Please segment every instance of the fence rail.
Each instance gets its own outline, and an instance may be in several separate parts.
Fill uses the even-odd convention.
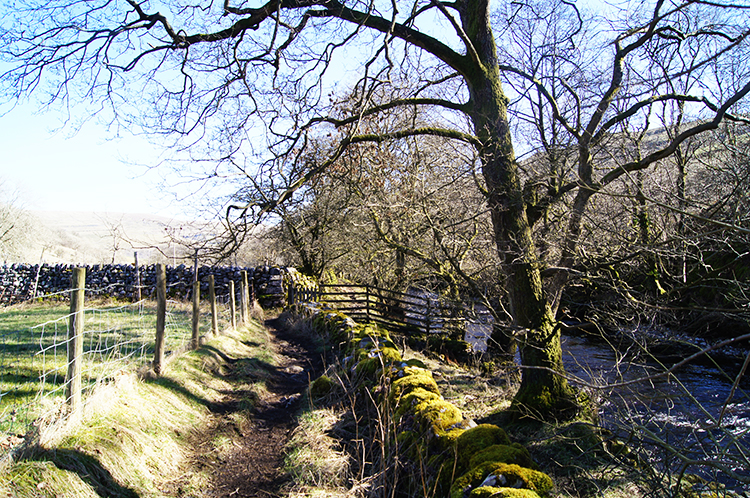
[[[368,285],[328,284],[315,287],[289,286],[289,304],[295,304],[310,301],[323,301],[357,320],[377,323],[390,330],[408,334],[419,333],[432,334],[463,335],[465,331],[467,316],[475,314],[471,309],[460,303],[455,303],[438,297],[416,292],[401,292]]]

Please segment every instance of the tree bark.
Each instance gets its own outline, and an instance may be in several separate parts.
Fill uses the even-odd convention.
[[[470,94],[470,114],[476,136],[483,145],[479,151],[494,231],[494,238],[507,283],[513,325],[520,333],[518,337],[523,368],[521,386],[513,401],[513,408],[522,414],[548,419],[554,416],[568,414],[575,405],[575,395],[563,376],[562,352],[559,331],[555,326],[555,318],[542,286],[541,269],[529,222],[508,122],[507,99],[502,88],[495,42],[489,25],[489,3],[485,0],[467,0],[461,13],[463,28],[475,51],[474,71],[466,77]]]

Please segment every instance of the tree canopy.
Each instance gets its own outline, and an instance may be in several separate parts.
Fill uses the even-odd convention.
[[[20,0],[5,8],[2,55],[11,66],[2,75],[5,94],[16,99],[35,92],[51,103],[80,101],[106,112],[113,123],[145,130],[171,143],[181,158],[212,160],[203,177],[237,184],[226,211],[234,222],[253,214],[270,212],[299,193],[317,174],[331,168],[352,145],[437,136],[469,146],[476,152],[477,190],[486,198],[494,240],[524,365],[523,379],[513,407],[523,413],[543,417],[561,416],[575,407],[575,396],[563,377],[556,310],[576,259],[587,210],[594,196],[607,192],[608,187],[671,156],[691,138],[719,127],[724,120],[744,121],[742,103],[750,89],[748,47],[750,4],[692,0],[644,2],[634,9],[609,7],[600,13],[588,12],[567,1],[491,3],[487,0],[367,2],[328,0],[273,0],[266,2],[214,3],[63,0],[37,1]],[[653,112],[684,116],[674,134],[638,154],[612,155],[611,138],[620,133],[641,134],[650,128]],[[555,210],[564,208],[562,231],[554,259],[540,259],[537,224]],[[310,161],[310,152],[323,136],[333,145],[322,160]],[[516,150],[537,154],[544,160],[518,161]]]

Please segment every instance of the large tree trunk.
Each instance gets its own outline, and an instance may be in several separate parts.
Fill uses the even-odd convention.
[[[511,312],[519,343],[522,367],[522,382],[513,402],[513,408],[523,414],[546,419],[557,417],[563,418],[575,413],[575,395],[563,376],[564,372],[559,329],[542,284],[540,263],[527,219],[515,162],[510,155],[505,154],[505,158],[498,158],[498,154],[493,154],[484,161],[484,174],[489,192],[489,202],[493,223],[495,240],[506,277]]]
[[[555,327],[555,319],[542,285],[540,264],[528,219],[508,123],[507,99],[502,89],[494,39],[489,26],[489,9],[485,0],[466,0],[462,14],[463,27],[476,52],[475,74],[466,75],[470,93],[470,112],[476,135],[484,146],[479,152],[488,193],[488,201],[494,229],[494,237],[505,274],[514,326],[519,333],[519,342],[522,364],[522,380],[520,388],[514,399],[513,407],[523,414],[548,419],[567,415],[575,405],[573,391],[561,374],[564,374],[559,330]]]

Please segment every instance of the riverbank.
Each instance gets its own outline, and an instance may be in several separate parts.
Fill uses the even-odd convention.
[[[656,476],[665,479],[683,472],[696,475],[708,482],[716,482],[737,493],[744,493],[750,484],[750,465],[747,450],[750,445],[750,397],[744,388],[744,377],[728,373],[730,368],[726,363],[690,362],[674,369],[679,363],[666,363],[644,353],[639,345],[632,346],[634,351],[589,335],[564,336],[563,348],[566,371],[577,385],[599,402],[600,424],[619,440],[628,442],[628,455],[652,467]]]

